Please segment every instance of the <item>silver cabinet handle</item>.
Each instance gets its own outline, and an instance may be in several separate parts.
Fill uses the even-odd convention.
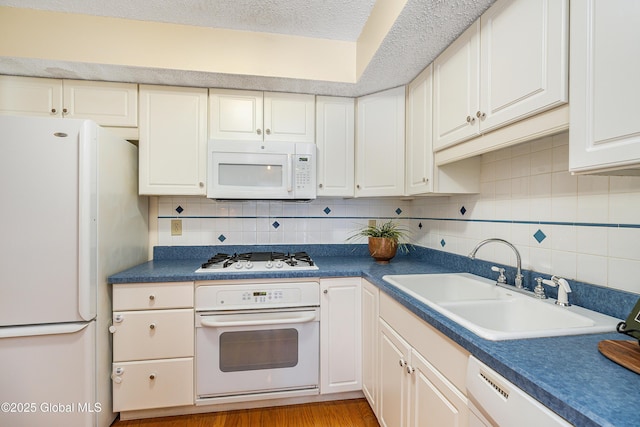
[[[414,368],[409,365],[407,365],[406,368],[408,374],[412,374],[415,370],[415,368]]]
[[[324,290],[323,291],[324,294],[328,294],[328,290],[326,289]]]
[[[157,327],[156,326],[155,323],[151,323],[149,326],[150,329],[153,330]]]
[[[261,128],[260,130],[259,127],[256,131],[257,134],[260,135],[262,134]]]
[[[406,366],[407,364],[407,363],[404,359],[400,359],[399,362],[399,366],[402,367]]]
[[[477,110],[476,116],[477,118],[485,120],[484,119],[486,118],[486,114],[482,112],[478,111]]]
[[[323,184],[321,182],[319,185],[319,188],[323,188]]]
[[[51,111],[52,114],[54,114],[58,111],[54,108],[52,108]]]
[[[359,184],[355,186],[357,187],[355,188],[360,189],[361,188]]]
[[[475,118],[471,116],[467,116],[466,120],[469,124],[473,125],[475,122]]]
[[[155,300],[155,296],[156,295],[153,294],[149,295],[149,299],[150,301],[154,301]]]
[[[65,115],[69,112],[68,111],[67,108],[63,108],[62,112],[64,116]]]
[[[150,381],[151,380],[155,380],[156,376],[156,374],[155,373],[151,373],[149,376]]]
[[[199,184],[198,184],[200,188],[203,188],[204,186],[204,182],[199,182]]]
[[[266,129],[265,131],[266,135],[270,135],[271,134],[271,130],[270,129]]]

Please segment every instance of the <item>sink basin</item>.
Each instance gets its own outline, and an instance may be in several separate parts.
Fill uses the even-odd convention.
[[[619,319],[577,306],[563,307],[556,305],[554,299],[539,300],[518,290],[496,286],[494,281],[467,273],[444,274],[389,275],[382,277],[385,281],[414,297],[445,316],[483,338],[496,341],[500,340],[571,335],[594,333],[614,332]]]

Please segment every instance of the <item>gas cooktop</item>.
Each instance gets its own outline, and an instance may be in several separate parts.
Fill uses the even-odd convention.
[[[218,253],[213,256],[198,269],[195,273],[238,272],[254,272],[287,271],[317,270],[318,267],[306,252],[285,253],[281,252],[251,252],[247,253],[233,254]]]

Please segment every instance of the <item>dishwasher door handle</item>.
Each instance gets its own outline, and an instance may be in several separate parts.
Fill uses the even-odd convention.
[[[309,323],[317,319],[317,315],[315,311],[308,312],[286,313],[246,314],[232,315],[217,315],[201,316],[200,321],[200,325],[204,327],[215,327],[256,326]]]

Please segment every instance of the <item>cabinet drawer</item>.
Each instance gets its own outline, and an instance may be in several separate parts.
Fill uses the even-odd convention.
[[[132,360],[142,360],[193,356],[194,350],[194,309],[179,309],[177,310],[160,310],[117,312],[113,312],[113,324],[115,328],[113,335],[113,362]]]
[[[193,358],[180,358],[167,360],[136,362],[113,363],[112,367],[113,389],[113,411],[115,412],[188,405],[194,405],[193,384]]]
[[[170,308],[193,308],[193,282],[172,282],[170,283],[128,284],[117,284],[113,285],[113,311],[134,310],[165,309]]]

